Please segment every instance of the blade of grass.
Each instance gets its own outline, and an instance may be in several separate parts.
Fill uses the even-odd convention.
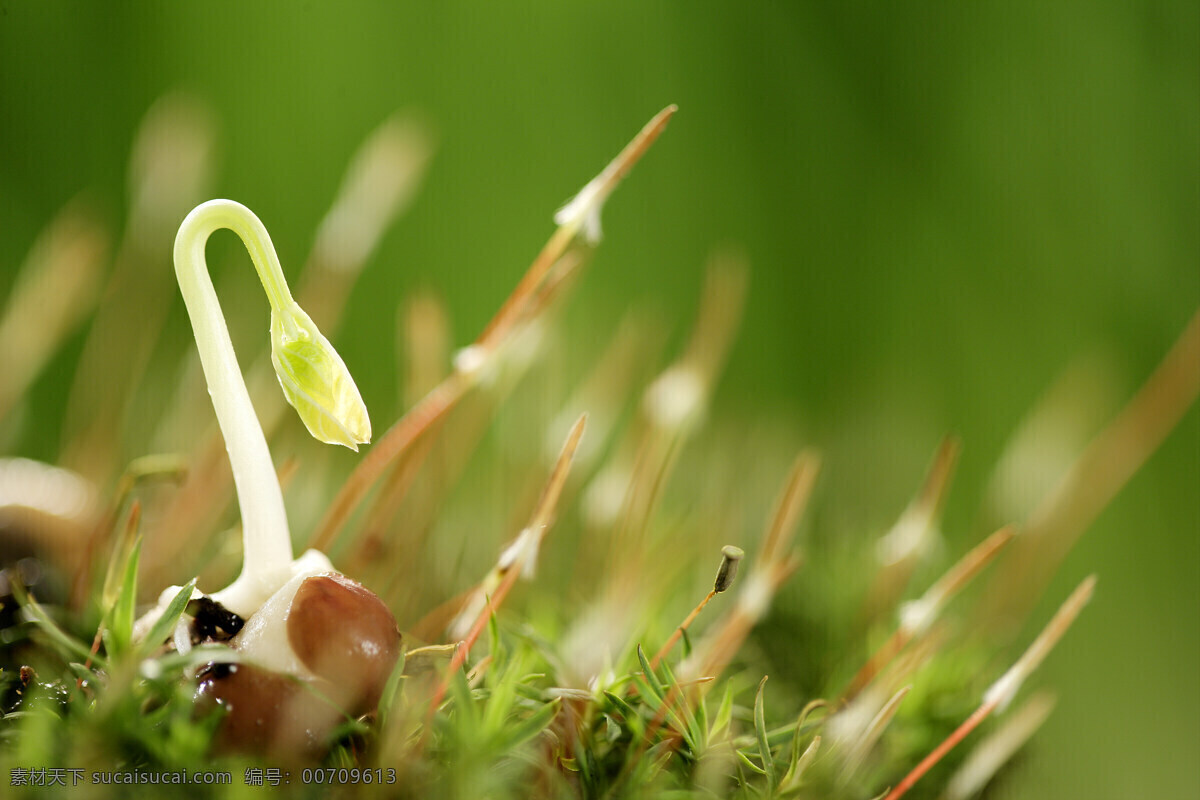
[[[127,557],[121,589],[107,617],[108,621],[105,627],[109,635],[106,639],[106,648],[110,657],[127,651],[132,641],[132,635],[136,606],[138,570],[142,545],[142,537],[138,535]]]
[[[774,761],[767,735],[763,694],[768,676],[764,676],[760,682],[756,693],[754,709],[754,720],[758,749],[764,772],[767,778],[768,794],[773,794],[777,783],[777,775]]]
[[[9,586],[19,606],[25,610],[41,632],[60,648],[60,654],[65,660],[70,661],[65,655],[69,654],[85,661],[90,658],[103,668],[107,660],[98,656],[92,658],[92,654],[87,646],[66,632],[56,623],[39,603],[31,596],[20,582],[14,580]]]
[[[149,655],[156,649],[170,636],[182,615],[195,590],[197,579],[193,579],[183,586],[171,601],[160,617],[155,622],[140,646],[139,655],[144,658]]]

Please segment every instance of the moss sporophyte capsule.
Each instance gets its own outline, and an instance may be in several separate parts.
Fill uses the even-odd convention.
[[[714,584],[714,592],[719,593],[726,591],[732,584],[736,576],[739,563],[744,557],[745,553],[741,548],[731,545],[727,545],[722,548],[722,560]]]

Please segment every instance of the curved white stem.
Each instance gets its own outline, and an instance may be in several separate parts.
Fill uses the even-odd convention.
[[[234,612],[246,617],[291,577],[292,549],[282,494],[266,441],[250,400],[206,264],[205,244],[216,229],[228,228],[236,232],[246,246],[276,315],[287,326],[290,315],[278,312],[294,304],[282,274],[278,258],[265,227],[247,207],[229,200],[212,200],[197,207],[185,218],[175,240],[174,255],[176,275],[189,314],[212,401],[230,460],[242,517],[244,549],[243,569],[235,583],[218,594],[218,600]]]

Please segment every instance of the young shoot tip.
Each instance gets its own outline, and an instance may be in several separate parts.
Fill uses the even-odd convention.
[[[608,196],[662,132],[678,108],[673,103],[655,115],[613,161],[555,214],[555,222],[562,228],[581,233],[590,244],[597,244],[602,239],[601,212]]]
[[[984,705],[993,707],[1000,712],[1006,709],[1018,693],[1023,683],[1041,663],[1062,637],[1091,598],[1093,594],[1097,576],[1093,574],[1084,579],[1061,606],[1043,630],[1013,666],[992,685],[984,695]]]

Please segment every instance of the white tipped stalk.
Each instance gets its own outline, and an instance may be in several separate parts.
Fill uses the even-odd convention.
[[[941,800],[968,800],[978,795],[998,772],[1017,753],[1048,718],[1055,705],[1054,696],[1048,693],[1038,693],[1004,721],[1003,725],[985,739],[979,743],[948,782]]]
[[[921,489],[888,533],[876,542],[876,557],[884,568],[911,568],[911,562],[919,558],[936,546],[941,540],[937,522],[956,463],[960,446],[957,439],[948,436],[941,444]]]
[[[1071,625],[1082,609],[1091,599],[1097,578],[1093,575],[1085,579],[1063,604],[1040,634],[1012,667],[993,684],[984,695],[984,705],[995,705],[997,711],[1003,711],[1017,694],[1023,683],[1041,663]]]
[[[375,129],[363,143],[349,165],[333,205],[320,224],[313,248],[313,260],[331,272],[355,273],[366,262],[391,222],[407,208],[416,193],[433,153],[432,136],[420,119],[408,114],[396,113]]]
[[[670,431],[689,430],[702,419],[709,389],[702,375],[689,365],[680,363],[668,368],[648,387],[643,397],[643,408],[646,415],[657,427]]]
[[[492,612],[518,575],[527,579],[534,577],[540,545],[550,527],[556,507],[585,427],[587,418],[586,414],[580,416],[569,433],[528,524],[502,552],[496,564],[472,594],[449,627],[453,636],[471,641],[473,629],[477,635],[482,614],[491,608]]]
[[[901,632],[908,637],[921,635],[927,631],[953,596],[995,557],[999,552],[1015,536],[1012,528],[1002,528],[973,549],[918,599],[904,603],[899,612]]]
[[[356,387],[340,358],[292,298],[270,238],[260,220],[248,208],[230,200],[214,200],[198,206],[184,219],[175,242],[175,271],[193,328],[202,366],[229,457],[242,515],[244,549],[242,570],[235,583],[213,597],[240,616],[249,616],[301,568],[331,568],[323,555],[312,552],[293,564],[289,530],[281,492],[266,441],[247,392],[206,263],[205,247],[210,234],[223,227],[233,230],[245,244],[267,294],[272,309],[272,356],[285,394],[316,438],[353,447],[370,435],[369,421]]]
[[[1096,580],[1094,575],[1087,577],[1062,605],[1048,624],[1016,663],[985,693],[982,703],[966,720],[915,767],[886,795],[886,800],[898,800],[952,749],[994,712],[1002,712],[1016,695],[1025,681],[1062,637],[1091,597]]]
[[[601,215],[604,204],[611,193],[633,165],[660,134],[678,107],[671,105],[661,111],[647,123],[630,144],[573,198],[556,213],[555,222],[561,227],[575,233],[581,233],[590,243],[598,243],[602,238]]]
[[[587,240],[592,243],[597,243],[602,239],[601,210],[612,188],[605,189],[607,181],[606,170],[587,184],[578,194],[555,214],[554,220],[559,226],[581,231]]]

